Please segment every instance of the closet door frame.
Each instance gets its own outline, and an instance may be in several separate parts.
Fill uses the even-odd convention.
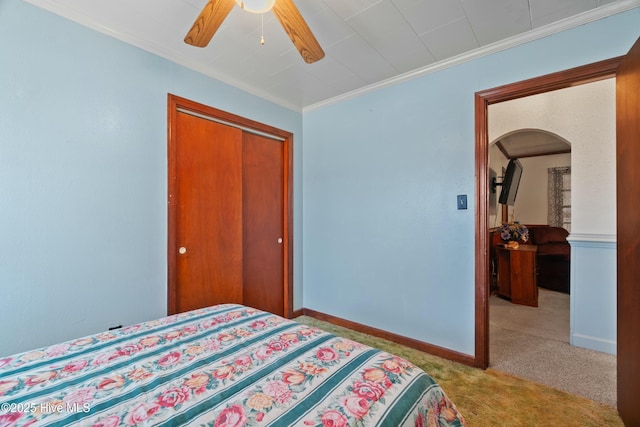
[[[168,164],[168,220],[167,265],[168,271],[167,296],[168,306],[167,311],[169,315],[176,313],[177,289],[177,272],[176,263],[178,255],[177,226],[177,207],[175,202],[177,189],[177,165],[176,156],[178,140],[174,125],[177,121],[177,116],[179,112],[191,114],[251,132],[273,137],[282,141],[283,145],[284,166],[283,187],[284,200],[283,213],[283,277],[284,313],[285,317],[291,318],[293,314],[293,169],[293,134],[289,132],[199,103],[168,93],[168,116],[167,120],[168,142],[167,148]]]

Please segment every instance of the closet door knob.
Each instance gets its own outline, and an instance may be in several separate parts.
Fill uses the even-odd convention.
[[[180,247],[178,251],[181,254],[185,254],[187,251],[185,247]]]
[[[283,240],[282,238],[278,238],[277,240],[278,244],[282,244]]]

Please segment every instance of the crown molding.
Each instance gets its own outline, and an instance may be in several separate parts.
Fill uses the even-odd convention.
[[[566,19],[499,41],[433,64],[378,82],[363,87],[332,98],[303,107],[302,112],[308,112],[351,99],[380,89],[398,84],[433,73],[526,43],[536,40],[573,28],[633,9],[640,6],[640,0],[627,0],[598,7]]]

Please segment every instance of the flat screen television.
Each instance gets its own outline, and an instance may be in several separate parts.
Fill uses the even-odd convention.
[[[501,186],[501,192],[499,198],[499,204],[514,205],[523,170],[522,164],[516,159],[510,159]]]

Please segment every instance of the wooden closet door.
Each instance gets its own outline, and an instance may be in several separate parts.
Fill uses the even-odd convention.
[[[284,159],[283,142],[259,135],[245,132],[243,136],[243,280],[243,304],[271,312],[280,315],[284,315],[284,214]]]
[[[176,221],[175,240],[176,247],[175,312],[181,312],[209,306],[220,303],[242,303],[243,264],[242,211],[242,130],[183,113],[178,113],[175,127],[177,145],[175,149],[176,165],[175,190]]]
[[[240,303],[287,316],[292,314],[292,200],[292,133],[186,99],[168,94],[168,313],[172,314],[221,303]]]

